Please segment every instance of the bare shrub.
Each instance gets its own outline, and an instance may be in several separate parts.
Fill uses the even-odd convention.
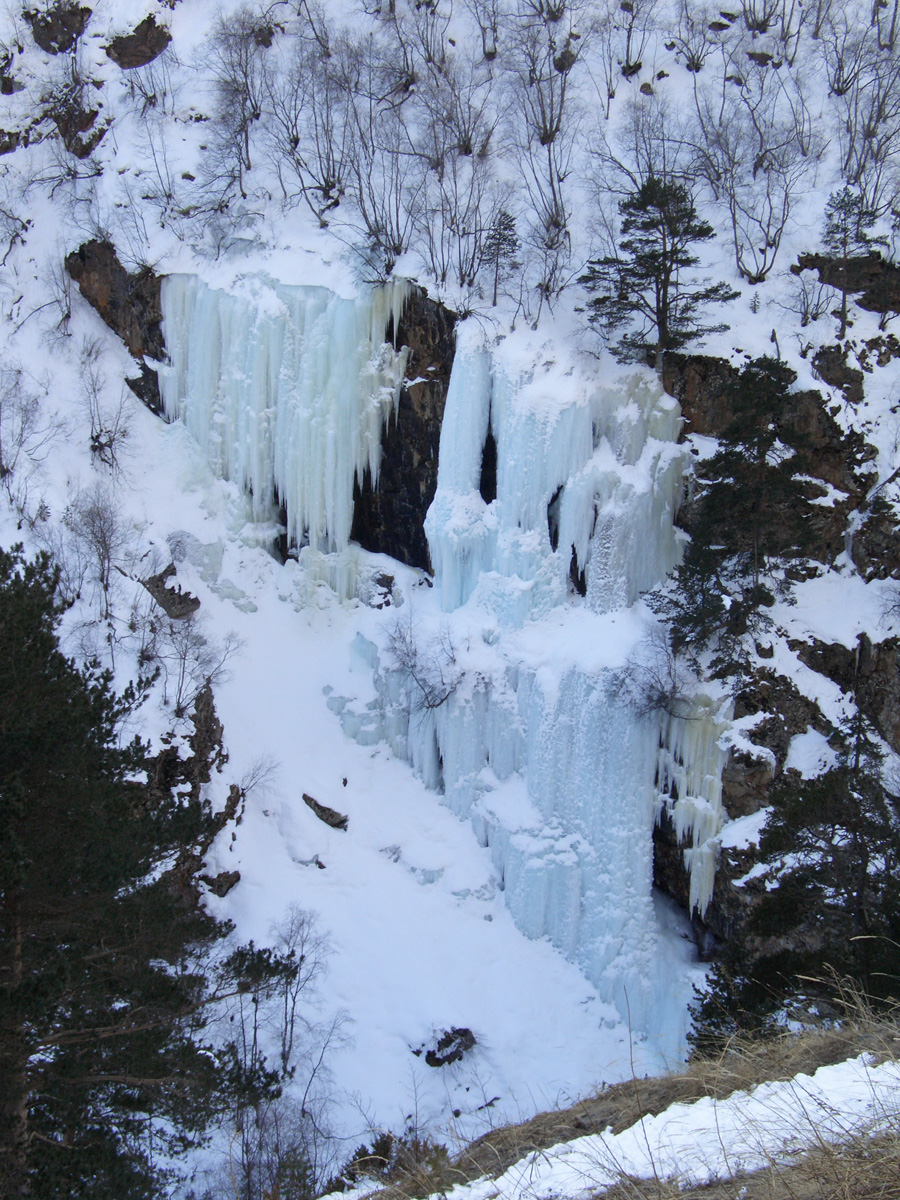
[[[251,146],[254,132],[263,114],[265,94],[265,55],[272,42],[274,31],[265,12],[246,6],[217,20],[207,47],[207,65],[214,83],[216,102],[213,130],[215,137],[209,157],[210,166],[207,185],[220,193],[220,205],[235,189],[246,199],[244,174],[252,169]]]
[[[46,412],[47,398],[46,390],[39,390],[35,380],[20,367],[12,365],[0,365],[0,480],[10,502],[21,518],[27,516],[31,484],[37,470],[46,457],[54,439],[60,431],[59,423]]]
[[[182,717],[190,710],[201,691],[207,686],[213,687],[227,678],[227,663],[244,645],[236,633],[228,632],[220,642],[207,633],[208,623],[203,616],[191,616],[180,620],[165,618],[158,622],[152,653],[161,666],[164,692],[164,703],[172,703],[177,718]]]
[[[619,693],[640,717],[647,717],[660,712],[682,718],[689,718],[697,686],[697,678],[686,657],[673,649],[667,629],[657,625],[629,658],[619,683]]]
[[[352,130],[345,84],[347,78],[339,59],[347,52],[344,46],[330,47],[328,57],[323,55],[319,40],[327,36],[327,27],[323,24],[314,38],[296,40],[290,45],[288,61],[281,68],[268,71],[266,78],[266,92],[269,111],[268,140],[275,152],[276,169],[286,200],[303,199],[322,227],[328,225],[328,214],[338,206],[345,192]]]
[[[82,397],[90,422],[90,445],[92,455],[116,474],[122,467],[122,456],[129,437],[126,397],[121,393],[116,403],[108,403],[104,398],[107,382],[101,367],[102,343],[93,339],[88,339],[83,343],[79,357],[82,381]]]
[[[465,6],[475,19],[481,36],[482,53],[486,62],[492,62],[499,53],[501,31],[504,27],[507,11],[503,0],[464,0]]]
[[[271,1060],[273,1049],[278,1061],[274,1072],[284,1088],[278,1095],[241,1102],[233,1112],[234,1132],[229,1148],[228,1173],[243,1200],[260,1200],[278,1195],[283,1200],[312,1200],[334,1169],[338,1143],[328,1126],[329,1077],[327,1055],[342,1044],[346,1017],[341,1013],[324,1022],[313,1020],[316,1009],[316,990],[329,954],[327,939],[318,931],[315,915],[292,904],[283,922],[273,930],[272,950],[257,950],[267,965],[277,964],[277,970],[263,973],[259,984],[238,994],[226,1018],[236,1064],[242,1070]]]
[[[63,515],[63,523],[78,545],[78,555],[88,562],[87,575],[93,581],[104,619],[113,619],[117,577],[130,574],[138,548],[138,537],[133,525],[123,516],[112,492],[106,484],[98,482],[78,492]]]
[[[444,628],[436,635],[424,640],[409,604],[405,612],[398,615],[389,632],[387,650],[392,667],[405,675],[410,683],[410,705],[413,711],[432,710],[442,706],[456,690],[461,680],[461,671],[456,662],[455,652],[448,629]]]
[[[752,284],[765,281],[775,262],[795,201],[814,180],[820,149],[801,88],[783,85],[776,72],[768,69],[755,69],[740,88],[720,96],[711,91],[696,93],[698,126],[696,168],[717,199],[723,200],[729,213],[736,266],[740,274]]]

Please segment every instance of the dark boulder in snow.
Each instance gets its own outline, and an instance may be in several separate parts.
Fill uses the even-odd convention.
[[[152,14],[138,24],[132,33],[114,38],[105,48],[108,56],[120,67],[127,70],[143,67],[153,60],[164,51],[171,41],[171,35],[167,29],[157,25]]]
[[[348,816],[326,805],[322,804],[306,793],[303,793],[303,800],[318,818],[331,827],[343,831],[348,828]]]
[[[91,9],[63,1],[42,10],[25,10],[24,15],[31,27],[34,40],[39,47],[48,53],[55,54],[66,52],[72,49],[83,32],[92,13]]]
[[[177,573],[174,564],[170,564],[163,571],[141,580],[143,586],[171,619],[180,620],[190,617],[200,606],[200,600],[188,592],[182,591],[181,586],[169,587],[167,582]]]
[[[449,1030],[445,1030],[435,1037],[430,1045],[424,1045],[412,1052],[417,1056],[424,1054],[426,1065],[436,1068],[453,1063],[458,1061],[477,1044],[476,1038],[470,1029],[463,1027],[454,1027]]]

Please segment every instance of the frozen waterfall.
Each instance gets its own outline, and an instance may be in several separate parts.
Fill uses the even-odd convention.
[[[441,436],[437,493],[425,523],[435,574],[435,598],[407,616],[400,657],[416,654],[415,672],[397,656],[397,643],[379,658],[374,646],[358,647],[375,668],[380,698],[364,717],[335,701],[348,730],[386,739],[489,847],[510,912],[524,933],[547,937],[582,968],[604,999],[613,1002],[636,1030],[649,1031],[670,995],[652,900],[652,830],[662,804],[669,806],[680,836],[692,842],[685,851],[694,908],[704,909],[711,895],[721,814],[721,727],[712,706],[701,702],[682,717],[663,714],[640,717],[623,696],[624,667],[647,628],[631,605],[675,566],[679,555],[674,523],[683,467],[679,407],[644,373],[607,385],[573,362],[530,359],[513,337],[492,348],[463,331],[454,361]],[[496,497],[481,494],[483,453],[489,430],[497,447]],[[445,702],[433,707],[421,683],[429,671],[456,682]],[[581,578],[585,601],[573,603],[572,580]]]
[[[640,1032],[667,1004],[669,985],[652,900],[652,831],[664,804],[686,846],[692,905],[702,912],[711,897],[721,819],[722,725],[713,706],[701,701],[684,714],[639,716],[622,693],[626,665],[647,633],[648,615],[634,602],[676,566],[679,550],[674,524],[683,471],[679,407],[645,371],[605,381],[584,361],[524,330],[489,345],[471,323],[460,330],[441,430],[437,490],[425,524],[435,588],[420,587],[399,612],[407,633],[380,646],[357,636],[358,666],[375,680],[376,697],[359,710],[349,698],[328,696],[349,734],[368,744],[385,739],[473,829],[490,852],[511,914],[525,934],[549,937]],[[396,327],[407,289],[400,283],[346,301],[319,287],[291,287],[261,279],[245,279],[238,291],[218,291],[191,277],[174,275],[163,283],[164,330],[172,364],[159,373],[166,412],[185,421],[216,471],[251,491],[256,515],[267,519],[275,493],[285,505],[291,540],[302,546],[301,565],[344,596],[359,582],[358,548],[348,547],[355,481],[367,470],[377,480],[383,427],[397,401],[406,355],[383,342],[388,326]],[[496,483],[484,481],[489,440],[496,447]],[[442,680],[438,704],[425,676],[431,672]]]
[[[357,299],[343,299],[323,287],[290,286],[258,278],[246,279],[238,293],[213,289],[194,276],[172,274],[162,282],[163,331],[171,363],[159,371],[164,408],[170,419],[181,418],[204,450],[214,471],[252,493],[255,518],[268,517],[276,493],[285,507],[290,540],[324,551],[342,551],[348,543],[353,513],[353,484],[367,469],[377,481],[383,425],[396,406],[406,357],[384,342],[389,323],[395,328],[409,287],[401,282],[365,292]]]

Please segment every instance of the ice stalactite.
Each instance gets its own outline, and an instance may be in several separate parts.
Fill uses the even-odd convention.
[[[194,276],[172,274],[162,281],[163,330],[171,364],[160,370],[161,390],[167,416],[182,419],[204,450],[214,471],[251,492],[255,517],[268,518],[275,493],[285,506],[290,541],[324,551],[343,551],[347,546],[352,522],[354,481],[366,471],[377,481],[383,425],[396,407],[406,356],[384,342],[387,328],[396,326],[409,288],[401,281],[346,300],[321,287],[290,286],[257,278],[245,281],[237,293],[213,289]]]
[[[684,715],[662,714],[660,744],[657,766],[657,783],[659,803],[669,811],[679,843],[691,842],[684,848],[684,859],[690,880],[690,908],[704,915],[712,896],[719,847],[717,839],[723,821],[722,792],[722,772],[727,754],[722,743],[730,714],[701,696],[685,707]]]

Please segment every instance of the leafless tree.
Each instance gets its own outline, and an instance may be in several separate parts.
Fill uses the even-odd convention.
[[[671,39],[677,52],[683,57],[687,70],[693,73],[700,72],[719,40],[715,31],[710,28],[713,18],[713,10],[706,4],[697,5],[688,0],[680,0],[677,12],[677,23]]]
[[[838,129],[842,176],[848,183],[861,189],[867,207],[878,213],[884,212],[888,204],[900,153],[900,58],[891,53],[874,52],[869,48],[859,69],[844,93],[838,96],[836,102],[839,115]]]
[[[534,285],[538,296],[537,317],[543,304],[558,294],[567,280],[571,249],[568,180],[572,170],[578,118],[570,93],[571,76],[581,54],[581,34],[575,23],[581,9],[563,0],[553,4],[537,0],[522,0],[517,13],[509,61],[514,97],[514,140],[520,152],[526,191],[529,199],[528,241],[535,269]]]
[[[90,440],[91,454],[116,474],[121,469],[123,452],[129,437],[128,411],[126,397],[121,392],[116,402],[110,403],[103,397],[108,384],[101,367],[102,345],[97,339],[85,339],[79,355],[83,402],[90,422]]]
[[[81,547],[81,551],[89,564],[88,570],[99,595],[103,618],[109,622],[114,616],[115,586],[118,576],[130,574],[137,548],[137,537],[133,526],[123,515],[109,486],[99,481],[77,493],[64,514],[63,523]]]
[[[130,69],[125,77],[132,102],[141,117],[146,118],[152,114],[170,117],[176,113],[180,92],[180,86],[177,81],[178,69],[181,65],[171,42],[164,51],[144,67]]]
[[[248,1069],[265,1060],[274,1042],[278,1056],[277,1072],[285,1088],[280,1095],[255,1102],[240,1102],[233,1113],[234,1133],[229,1150],[229,1178],[242,1200],[262,1200],[266,1197],[313,1195],[333,1171],[339,1147],[328,1126],[329,1083],[328,1055],[344,1043],[346,1018],[343,1012],[323,1021],[315,1020],[318,985],[329,954],[326,938],[319,932],[314,915],[292,904],[283,922],[273,930],[273,950],[278,956],[279,969],[254,988],[238,993],[226,1015],[225,1026],[238,1063]]]
[[[355,218],[344,218],[354,233],[354,243],[361,260],[364,275],[374,282],[389,277],[398,258],[410,247],[422,203],[427,169],[411,134],[404,107],[408,92],[396,92],[396,77],[381,54],[367,44],[347,45],[344,65],[350,102],[350,127],[347,154],[348,197],[354,202]]]
[[[620,62],[621,73],[627,79],[633,78],[641,70],[646,51],[654,33],[658,0],[621,0],[619,7],[620,13],[618,24],[621,31],[620,48],[621,55]]]
[[[175,717],[182,717],[189,711],[200,692],[207,686],[213,686],[227,678],[227,663],[240,650],[243,643],[235,633],[229,632],[219,642],[207,632],[207,622],[201,615],[178,620],[166,618],[159,623],[154,654],[161,667],[164,687],[164,701],[173,703]]]
[[[226,181],[245,195],[243,175],[252,169],[251,150],[252,135],[262,115],[265,96],[265,57],[274,37],[274,31],[265,13],[257,9],[244,7],[219,18],[214,27],[207,46],[207,66],[214,86],[216,103],[213,129],[216,135],[214,181]]]
[[[465,6],[477,22],[481,37],[482,51],[485,60],[491,63],[499,53],[501,31],[504,27],[507,17],[507,7],[504,0],[464,0]]]
[[[458,688],[461,676],[449,632],[445,627],[435,636],[426,636],[417,624],[411,605],[407,605],[405,611],[398,615],[389,632],[387,650],[391,666],[405,675],[409,682],[409,705],[414,711],[433,710],[443,705]]]
[[[338,207],[345,192],[353,130],[350,113],[344,45],[330,43],[329,57],[325,57],[317,40],[305,38],[292,43],[288,62],[267,73],[266,86],[268,105],[271,115],[268,133],[276,158],[276,168],[286,200],[300,195],[322,227],[328,225],[328,214]],[[323,24],[319,36],[324,37],[326,28]]]
[[[893,52],[898,34],[898,18],[900,18],[900,0],[872,0],[872,22],[876,31],[879,50]]]
[[[755,70],[740,87],[716,96],[712,91],[696,93],[698,122],[697,171],[708,183],[715,197],[725,202],[729,214],[737,269],[751,284],[764,281],[774,265],[794,202],[813,182],[820,150],[801,91],[789,92],[770,68]]]
[[[23,517],[27,516],[31,483],[35,473],[46,457],[52,442],[60,431],[60,424],[47,413],[47,394],[19,365],[0,365],[0,481],[14,509]]]
[[[814,40],[819,38],[831,17],[834,4],[834,0],[815,0],[810,4],[806,5],[803,10],[802,17],[804,26]]]
[[[859,24],[847,10],[840,9],[824,21],[821,28],[820,59],[824,66],[831,94],[838,97],[846,95],[857,83],[867,64],[871,60],[875,48],[871,28]]]

